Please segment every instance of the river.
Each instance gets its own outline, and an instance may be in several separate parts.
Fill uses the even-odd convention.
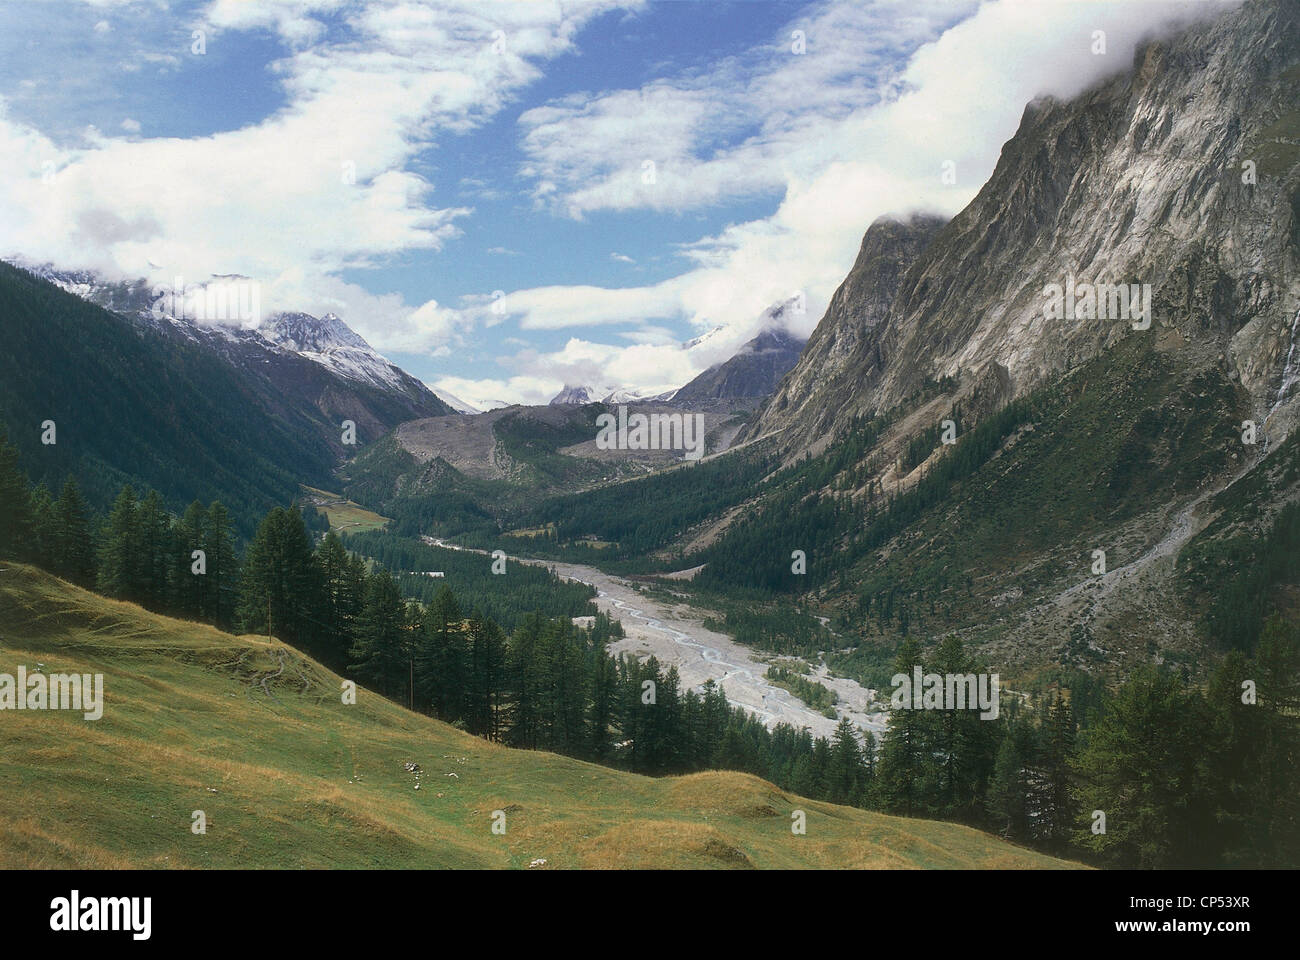
[[[562,578],[587,584],[597,589],[596,605],[601,611],[622,623],[626,636],[607,645],[613,655],[625,652],[638,657],[654,655],[663,666],[676,665],[683,687],[700,689],[709,678],[722,685],[729,702],[756,716],[770,728],[780,723],[809,728],[815,736],[830,736],[837,723],[763,677],[767,666],[755,651],[724,634],[705,628],[702,615],[683,603],[670,603],[638,593],[632,582],[586,565],[512,557],[520,562],[547,566]],[[881,738],[887,714],[874,705],[869,691],[854,681],[829,676],[824,666],[815,665],[813,679],[836,692],[836,712]],[[467,549],[433,538],[424,538],[429,544],[451,549]]]

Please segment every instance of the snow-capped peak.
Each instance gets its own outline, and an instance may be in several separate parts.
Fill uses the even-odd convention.
[[[553,405],[570,404],[585,404],[594,402],[596,392],[594,388],[586,386],[577,386],[566,384],[560,392],[549,403]]]
[[[336,315],[328,313],[318,318],[302,312],[275,313],[262,322],[257,331],[266,339],[280,347],[327,366],[348,379],[381,387],[403,388],[404,377],[401,370],[377,352]]]
[[[259,330],[266,338],[296,352],[305,353],[324,353],[337,348],[344,347],[366,351],[378,356],[364,339],[357,334],[335,314],[327,313],[318,318],[302,312],[286,312],[272,315],[261,323]]]
[[[454,394],[426,382],[425,386],[441,400],[458,413],[469,414],[477,414],[484,411],[467,402],[462,400]],[[501,406],[507,405],[501,402]]]

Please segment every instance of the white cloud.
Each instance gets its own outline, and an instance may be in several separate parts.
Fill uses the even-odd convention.
[[[545,404],[567,384],[594,387],[599,397],[618,388],[636,388],[656,393],[670,390],[682,385],[695,375],[693,358],[674,340],[656,337],[632,346],[612,346],[575,337],[569,339],[560,350],[542,353],[528,348],[498,359],[499,365],[516,373],[505,378],[480,379],[445,377],[434,383],[438,388],[447,390],[481,408],[504,403]],[[654,375],[647,378],[647,371],[654,371]]]
[[[438,355],[467,341],[471,328],[514,318],[523,331],[620,325],[615,346],[576,336],[557,352],[521,352],[503,361],[512,375],[500,380],[442,379],[439,385],[477,405],[507,398],[544,402],[568,380],[631,387],[678,386],[752,336],[762,310],[799,290],[809,305],[795,332],[807,335],[851,264],[866,225],[883,213],[960,210],[986,179],[1028,100],[1041,93],[1071,96],[1107,72],[1128,68],[1136,41],[1170,17],[1213,12],[1209,4],[1082,2],[901,0],[884,3],[824,2],[801,10],[767,43],[702,70],[684,70],[633,89],[562,98],[521,115],[522,174],[535,202],[568,217],[629,210],[690,211],[753,195],[780,198],[771,216],[730,225],[681,248],[692,267],[676,276],[641,287],[553,286],[466,297],[458,308],[370,293],[340,275],[413,250],[436,250],[455,236],[471,210],[414,169],[412,161],[439,137],[472,129],[497,113],[557,55],[570,49],[581,25],[615,3],[384,0],[363,4],[341,0],[215,0],[197,18],[213,44],[232,31],[273,30],[291,52],[274,67],[289,101],[276,114],[241,128],[188,139],[109,136],[94,130],[72,147],[0,110],[0,253],[164,281],[234,273],[262,280],[264,307],[339,313],[380,350]],[[661,321],[671,318],[723,331],[684,351]],[[169,72],[185,65],[175,54],[152,52],[139,59]],[[1090,40],[1094,29],[1106,29],[1109,53],[1093,57]],[[468,177],[452,187],[487,197],[489,186]],[[790,33],[804,30],[808,52],[793,54]],[[939,179],[944,161],[956,164],[956,186]]]
[[[438,202],[439,188],[407,166],[439,134],[469,130],[499,110],[519,88],[541,75],[538,63],[568,49],[578,26],[613,3],[502,3],[450,0],[435,5],[395,0],[357,4],[334,0],[215,0],[199,17],[210,47],[231,30],[273,30],[294,52],[275,66],[288,96],[287,106],[256,124],[190,139],[111,137],[90,129],[82,146],[61,146],[41,131],[12,117],[0,98],[0,162],[9,174],[0,184],[0,253],[166,283],[178,274],[198,281],[215,274],[240,274],[263,282],[267,308],[313,309],[330,302],[346,303],[353,313],[335,309],[382,350],[437,349],[458,322],[427,304],[414,309],[397,297],[374,296],[337,278],[342,270],[382,263],[393,254],[440,247],[456,234],[469,208]],[[331,16],[346,22],[346,36],[336,40],[325,25]],[[504,48],[494,49],[494,32],[504,31]]]
[[[975,10],[975,0],[885,0],[879,3],[823,2],[796,17],[768,43],[699,71],[657,79],[638,89],[573,95],[524,113],[520,119],[527,156],[522,175],[534,181],[534,198],[576,218],[594,210],[639,208],[676,211],[784,189],[792,177],[812,175],[836,159],[848,159],[855,144],[832,129],[880,100],[904,58],[925,40],[934,38],[948,22]],[[803,34],[803,53],[795,53],[795,30]]]
[[[916,39],[930,31],[944,10],[898,5],[827,4],[789,26],[806,25],[808,52],[802,57],[787,56],[781,48],[788,30],[761,51],[723,64],[706,76],[689,75],[587,100],[572,98],[524,113],[521,123],[537,200],[577,216],[596,209],[685,209],[761,189],[778,188],[783,198],[771,217],[734,225],[685,247],[695,269],[650,286],[636,288],[550,287],[513,292],[503,301],[524,328],[553,328],[682,316],[700,328],[725,327],[697,353],[693,373],[720,359],[719,345],[736,346],[755,335],[762,310],[798,291],[804,295],[808,309],[793,329],[808,335],[853,261],[865,228],[880,215],[926,210],[953,215],[971,199],[992,171],[1002,144],[1014,133],[1026,103],[1040,93],[1070,98],[1108,74],[1130,68],[1136,43],[1176,20],[1214,14],[1222,6],[1165,2],[995,0],[916,50],[898,71],[888,61],[894,45],[882,44],[874,33],[898,21],[897,37]],[[735,144],[711,147],[717,121],[725,131],[746,121],[758,132]],[[642,158],[659,157],[654,185],[640,180]],[[875,82],[851,66],[858,55],[876,65]],[[1092,54],[1092,33],[1106,30],[1108,53]],[[958,181],[950,186],[941,180],[944,161],[954,162]],[[719,122],[710,105],[749,112]],[[655,379],[661,369],[651,363],[641,375]]]

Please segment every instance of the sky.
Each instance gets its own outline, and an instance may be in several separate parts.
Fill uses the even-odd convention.
[[[874,219],[923,211],[953,216],[976,194],[1035,96],[1070,97],[1130,65],[1139,42],[1217,7],[1197,0],[815,0],[426,0],[0,0],[0,256],[170,285],[235,274],[257,282],[261,309],[337,314],[382,353],[425,382],[477,406],[546,402],[566,384],[657,392],[680,386],[760,333],[767,308],[793,298],[792,333],[810,334]]]

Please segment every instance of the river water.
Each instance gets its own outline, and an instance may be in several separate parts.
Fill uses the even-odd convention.
[[[588,584],[597,590],[596,605],[601,611],[622,623],[627,637],[610,642],[607,649],[615,655],[625,652],[642,658],[653,654],[663,666],[676,665],[684,688],[700,688],[710,678],[722,686],[729,701],[756,716],[770,728],[782,722],[798,727],[808,727],[815,736],[830,736],[837,723],[763,677],[767,666],[756,651],[704,626],[702,614],[681,603],[670,603],[643,595],[628,581],[586,565],[513,557],[519,561],[547,566],[562,578]],[[860,728],[871,731],[879,740],[887,717],[879,703],[873,704],[870,692],[852,680],[830,677],[824,667],[816,666],[813,679],[836,692],[838,716],[846,716]],[[425,538],[430,544],[451,549],[466,549],[432,538]]]

